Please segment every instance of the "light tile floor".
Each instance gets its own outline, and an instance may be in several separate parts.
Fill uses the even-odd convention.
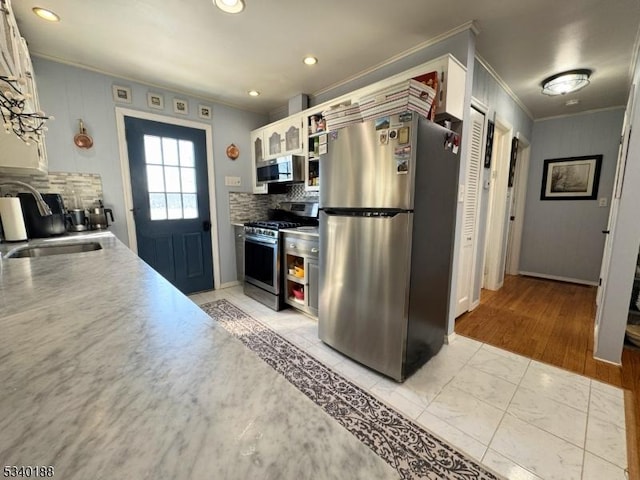
[[[446,441],[509,479],[520,480],[625,480],[626,450],[623,393],[621,389],[526,358],[459,335],[403,384],[398,384],[356,363],[325,345],[317,338],[317,321],[291,309],[275,312],[244,295],[240,286],[192,295],[190,299],[199,304],[225,298],[325,364]]]

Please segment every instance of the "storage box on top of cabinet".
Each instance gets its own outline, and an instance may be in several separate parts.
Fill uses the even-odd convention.
[[[414,111],[427,118],[437,92],[432,88],[412,79],[391,86],[387,88],[380,90],[360,99],[360,110],[363,121],[366,121],[382,117],[401,113],[408,110]]]
[[[322,115],[326,122],[326,130],[331,131],[336,130],[353,124],[362,122],[362,116],[359,105],[358,103],[340,104],[332,107],[322,112]]]

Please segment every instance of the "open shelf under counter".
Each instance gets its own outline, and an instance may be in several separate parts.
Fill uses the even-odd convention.
[[[286,278],[287,280],[292,281],[299,284],[304,285],[306,284],[305,279],[304,277],[298,277],[294,275],[288,274],[287,273]]]

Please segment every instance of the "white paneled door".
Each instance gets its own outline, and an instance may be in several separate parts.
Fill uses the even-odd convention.
[[[474,257],[475,245],[477,241],[477,231],[480,187],[483,162],[483,153],[485,119],[485,115],[474,108],[471,108],[471,126],[470,145],[468,156],[464,200],[462,236],[457,287],[456,317],[469,310],[472,288]]]

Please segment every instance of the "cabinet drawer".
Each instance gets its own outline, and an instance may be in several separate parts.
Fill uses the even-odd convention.
[[[286,235],[284,238],[284,249],[286,253],[312,258],[318,258],[319,247],[319,243],[320,242],[293,237]]]

